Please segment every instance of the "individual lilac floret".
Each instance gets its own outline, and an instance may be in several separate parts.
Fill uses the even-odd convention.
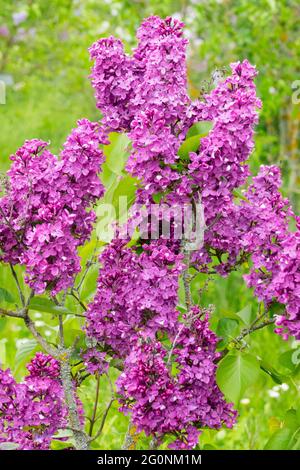
[[[106,353],[100,351],[95,348],[92,348],[85,352],[82,356],[84,360],[84,364],[88,372],[93,375],[102,375],[107,372],[109,365],[109,364],[106,358]]]

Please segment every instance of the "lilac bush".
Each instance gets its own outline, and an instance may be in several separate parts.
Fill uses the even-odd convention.
[[[70,428],[74,435],[75,449],[87,449],[93,437],[93,422],[88,436],[83,425],[83,411],[75,390],[87,376],[94,375],[97,381],[108,375],[111,367],[120,370],[112,400],[118,399],[121,412],[130,415],[130,431],[151,436],[155,446],[168,444],[171,449],[193,449],[197,444],[203,428],[217,429],[234,426],[237,416],[233,404],[226,400],[216,381],[217,365],[228,351],[218,351],[219,339],[210,327],[210,310],[194,305],[190,286],[194,274],[222,276],[247,265],[245,280],[263,305],[264,315],[256,320],[260,328],[276,322],[275,332],[287,339],[290,335],[300,340],[300,220],[280,192],[281,181],[280,170],[274,166],[262,166],[257,176],[251,174],[247,161],[253,149],[254,128],[258,121],[257,109],[261,106],[254,84],[256,69],[246,60],[231,65],[231,74],[200,99],[193,101],[188,97],[186,59],[187,40],[183,36],[183,24],[170,18],[150,17],[143,22],[137,33],[138,44],[131,56],[125,52],[122,42],[112,37],[98,40],[89,50],[93,65],[91,76],[97,107],[103,116],[98,123],[82,119],[71,133],[58,157],[48,151],[48,143],[37,140],[27,141],[13,156],[0,201],[0,235],[1,259],[5,264],[26,266],[25,281],[31,289],[30,299],[23,298],[21,310],[14,312],[1,310],[1,314],[22,319],[47,354],[38,353],[28,366],[29,374],[19,385],[8,370],[0,372],[0,441],[17,443],[19,449],[48,448],[57,431]],[[96,218],[93,207],[106,192],[99,176],[105,158],[105,149],[112,133],[125,133],[130,139],[126,172],[137,180],[135,202],[148,207],[156,202],[159,211],[163,204],[170,208],[190,203],[196,212],[201,203],[206,221],[203,245],[189,250],[185,232],[180,241],[174,237],[175,221],[169,236],[159,233],[156,239],[148,239],[142,232],[137,239],[121,236],[129,227],[137,228],[140,215],[134,204],[127,224],[119,226],[115,237],[103,248],[99,257],[100,266],[95,296],[85,307],[75,277],[81,270],[78,248],[91,239]],[[37,330],[29,315],[30,303],[34,296],[46,292],[59,309],[68,295],[73,296],[85,311],[86,348],[81,351],[81,373],[73,372],[78,366],[73,356],[77,341],[70,347],[65,346],[61,309],[58,345],[50,344]],[[273,303],[280,304],[280,314],[272,315]],[[201,132],[201,123],[210,125],[209,132]],[[295,221],[296,229],[290,230],[290,222]]]

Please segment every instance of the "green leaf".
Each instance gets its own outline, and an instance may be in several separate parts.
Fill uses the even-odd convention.
[[[187,133],[187,138],[188,138],[199,135],[205,136],[208,135],[208,134],[213,127],[213,122],[211,121],[201,121],[196,123],[191,126]]]
[[[179,148],[178,153],[182,160],[189,160],[189,156],[190,152],[195,152],[199,149],[200,145],[200,142],[202,135],[197,135],[186,139]]]
[[[4,288],[0,287],[0,302],[2,302],[4,301],[8,303],[15,303],[15,299],[13,297],[11,293]]]
[[[237,404],[242,397],[247,388],[256,382],[260,374],[260,368],[258,360],[252,355],[238,351],[235,351],[225,356],[220,362],[217,370],[216,377],[218,385],[221,390],[227,398]]]
[[[180,156],[182,160],[189,160],[189,152],[196,152],[200,146],[200,142],[203,137],[206,137],[213,126],[213,123],[210,121],[203,121],[193,125],[189,130],[185,139],[178,151],[178,155]]]
[[[4,366],[6,363],[6,346],[7,338],[2,338],[0,341],[0,366]]]
[[[278,315],[282,314],[284,312],[285,308],[285,306],[279,302],[273,301],[269,308],[269,312],[271,313],[271,316]]]
[[[274,382],[278,384],[282,384],[285,378],[284,376],[274,369],[275,368],[265,361],[261,361],[260,368],[273,379]]]
[[[112,202],[116,210],[116,214],[119,219],[123,218],[122,217],[133,203],[135,198],[136,186],[137,179],[133,178],[130,176],[124,176],[120,181],[114,192]],[[122,197],[123,200],[119,199]],[[125,221],[120,222],[126,222]],[[127,216],[126,219],[127,221]]]
[[[63,450],[67,448],[74,447],[74,441],[71,440],[65,441],[58,440],[54,439],[53,441],[52,439],[50,446],[51,450]]]
[[[48,299],[43,297],[34,297],[31,301],[29,307],[30,310],[34,310],[40,312],[47,312],[45,313],[64,315],[73,314],[69,310],[64,307],[57,306],[55,303]]]
[[[110,133],[109,138],[110,144],[102,148],[106,157],[105,163],[110,170],[116,175],[122,175],[124,168],[126,162],[128,157],[128,153],[127,149],[130,141],[126,134]]]
[[[217,335],[221,340],[218,345],[218,349],[219,348],[223,349],[235,336],[238,330],[239,324],[240,323],[236,320],[231,318],[224,317],[219,320],[216,332]]]
[[[284,420],[283,427],[275,432],[270,438],[266,444],[264,450],[289,450],[297,448],[299,443],[299,437],[300,427],[299,416],[295,409],[291,409],[287,411]]]
[[[242,320],[245,325],[250,325],[254,319],[254,317],[251,303],[244,307],[244,308],[235,314]]]
[[[234,196],[235,197],[238,199],[245,200],[243,201],[249,202],[249,201],[239,190],[235,189],[232,192],[232,193]]]
[[[33,339],[22,339],[24,340],[20,340],[20,342],[17,348],[17,350],[15,358],[15,372],[21,364],[30,356],[37,347],[37,342]]]
[[[264,450],[286,450],[290,448],[290,444],[293,434],[293,433],[290,429],[286,428],[282,428],[275,432],[270,438],[266,444],[264,448]]]

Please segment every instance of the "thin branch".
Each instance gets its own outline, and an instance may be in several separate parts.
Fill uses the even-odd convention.
[[[93,409],[92,418],[91,416],[90,421],[89,436],[92,436],[93,432],[93,430],[96,420],[97,411],[99,399],[100,387],[100,378],[101,378],[100,374],[98,374],[96,386],[96,390],[95,401]]]
[[[185,296],[185,300],[187,312],[189,312],[192,304],[191,294],[190,287],[190,277],[189,273],[190,263],[190,251],[185,249],[185,247],[184,246],[183,251],[185,257],[184,262],[186,267],[185,268],[183,274],[183,280]]]
[[[0,315],[2,316],[6,316],[11,317],[24,319],[25,317],[24,312],[23,310],[19,311],[14,311],[8,310],[1,308],[0,309]]]
[[[72,348],[67,350],[63,350],[61,355],[59,359],[60,363],[60,375],[62,383],[66,404],[68,411],[68,416],[69,426],[73,433],[75,442],[75,446],[77,450],[88,450],[89,446],[89,439],[87,435],[82,427],[78,411],[78,404],[76,399],[73,380],[71,371],[70,358],[72,352]]]
[[[170,365],[173,352],[176,345],[179,337],[182,331],[185,326],[185,325],[183,322],[182,324],[178,330],[178,331],[174,339],[171,347],[169,351],[167,362],[167,367],[171,366]]]
[[[25,324],[36,340],[45,351],[50,355],[54,357],[58,357],[58,353],[57,349],[52,346],[48,341],[43,338],[36,328],[34,323],[26,313],[26,315],[24,318],[23,316]]]
[[[10,230],[11,230],[15,237],[17,242],[21,244],[24,248],[25,246],[25,245],[23,241],[19,237],[17,233],[13,227],[10,222],[7,218],[6,215],[1,207],[0,206],[0,210],[1,214]]]
[[[253,332],[264,328],[265,327],[275,323],[276,319],[277,318],[270,318],[261,323],[257,324],[257,318],[255,322],[255,324],[250,325],[250,327],[243,330],[242,331],[239,336],[238,336],[231,341],[235,344],[236,344],[240,343],[243,339],[244,338]],[[217,362],[218,362],[226,356],[230,351],[230,350],[226,348],[221,352],[221,356],[218,358]]]
[[[22,306],[25,307],[25,297],[21,288],[18,278],[17,274],[12,264],[10,262],[10,267],[12,274],[17,286],[18,291]]]
[[[59,315],[59,343],[61,347],[63,347],[65,346],[64,335],[63,318],[63,316],[61,315]]]
[[[87,307],[86,306],[74,292],[74,290],[72,289],[69,295],[70,295],[76,299],[76,300],[80,305],[83,309],[85,311],[87,311]]]
[[[89,442],[91,442],[97,439],[101,434],[103,430],[108,414],[112,405],[115,400],[115,398],[111,398],[106,408],[102,417],[101,423],[98,432],[91,438],[90,438]]]
[[[253,332],[261,329],[272,324],[276,321],[276,318],[270,318],[261,323],[257,324],[255,324],[252,326],[243,330],[239,336],[234,339],[235,344],[236,343],[239,343],[243,338],[247,336]]]
[[[98,247],[98,240],[97,238],[97,243],[95,243],[95,245],[91,258],[87,261],[85,270],[83,274],[81,279],[76,287],[74,287],[74,290],[79,293],[79,289],[80,290],[85,279],[90,269],[95,263],[95,261],[93,261],[95,257],[96,252]]]

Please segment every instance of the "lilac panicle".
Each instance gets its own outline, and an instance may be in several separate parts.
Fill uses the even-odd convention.
[[[77,250],[90,236],[95,218],[95,212],[88,210],[104,193],[104,188],[98,176],[104,158],[103,153],[99,148],[99,144],[108,142],[99,124],[82,119],[69,136],[59,159],[52,155],[46,142],[35,140],[27,141],[11,158],[13,163],[8,173],[8,181],[4,189],[4,194],[0,200],[0,243],[3,261],[15,264],[19,263],[26,266],[27,282],[37,293],[42,293],[47,287],[54,294],[72,285],[74,275],[80,271],[80,264]]]
[[[215,381],[216,364],[219,354],[215,352],[217,337],[209,328],[207,316],[202,319],[199,318],[199,308],[193,307],[194,320],[188,325],[178,324],[178,329],[173,339],[173,350],[168,351],[161,343],[141,334],[136,344],[125,360],[125,367],[117,382],[118,390],[123,411],[132,413],[132,421],[139,431],[143,431],[148,435],[153,435],[160,441],[166,434],[177,438],[168,447],[178,449],[192,449],[197,445],[201,427],[207,427],[217,429],[224,425],[232,427],[235,422],[236,414],[231,405],[226,402]],[[174,356],[171,363],[170,355]]]
[[[5,370],[0,369],[0,442],[10,442],[18,444],[18,450],[44,450],[49,449],[51,441],[58,430],[67,426],[67,409],[65,405],[64,394],[59,376],[60,370],[58,362],[50,356],[41,353],[37,353],[33,360],[27,366],[29,373],[21,383],[17,383],[14,379],[9,369]]]

